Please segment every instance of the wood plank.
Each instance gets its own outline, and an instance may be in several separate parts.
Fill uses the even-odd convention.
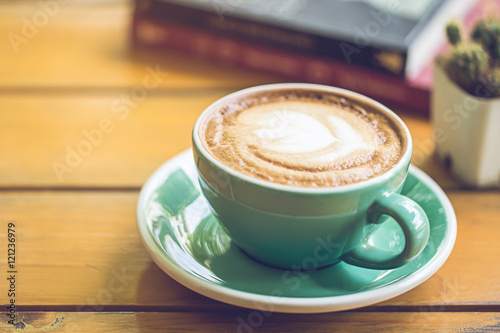
[[[107,1],[103,2],[87,1],[27,1],[3,1],[0,5],[0,35],[7,37],[0,39],[0,47],[3,51],[0,66],[0,90],[25,89],[48,89],[52,88],[65,89],[81,88],[96,90],[129,87],[141,84],[147,67],[160,67],[162,71],[169,73],[169,78],[160,83],[160,89],[207,88],[235,87],[239,88],[283,80],[275,76],[265,75],[220,64],[216,65],[195,58],[168,52],[159,53],[136,50],[130,46],[130,24],[133,1]],[[52,3],[53,7],[48,7],[44,10],[40,3]]]
[[[73,186],[80,187],[99,186],[140,187],[151,173],[164,161],[191,146],[191,130],[198,115],[210,104],[233,90],[224,89],[211,91],[158,91],[152,88],[141,90],[128,89],[104,94],[53,93],[5,94],[0,100],[0,187],[32,186],[36,187]],[[414,138],[416,152],[414,162],[445,188],[456,188],[456,184],[445,170],[432,158],[432,149],[420,149],[431,142],[431,128],[426,120],[413,116],[402,114]],[[103,121],[108,125],[100,128]],[[93,143],[88,139],[93,136]]]
[[[103,311],[102,306],[111,305],[123,306],[134,305],[210,309],[221,304],[186,289],[160,270],[152,261],[141,244],[136,226],[135,213],[137,193],[105,192],[16,192],[0,193],[0,221],[4,227],[9,220],[17,223],[18,265],[19,278],[17,303],[28,306],[59,305],[74,307],[74,311]],[[400,296],[380,304],[384,307],[399,306],[415,306],[422,311],[443,311],[448,306],[500,306],[500,276],[497,263],[500,252],[497,241],[500,230],[500,193],[494,192],[477,193],[473,196],[465,192],[451,192],[449,196],[456,210],[459,226],[457,242],[451,256],[441,269],[420,286]],[[6,228],[2,227],[0,231],[0,240],[6,239]],[[6,290],[6,279],[0,279],[0,290]],[[5,267],[6,257],[0,255],[0,266]]]
[[[202,110],[216,99],[225,95],[227,91],[211,93],[176,93],[163,95],[150,95],[142,101],[136,100],[136,108],[124,101],[123,96],[131,94],[128,90],[108,96],[52,95],[37,94],[28,96],[9,95],[0,99],[0,176],[0,186],[131,186],[140,187],[151,173],[165,160],[191,146],[191,130],[197,117]],[[88,139],[93,132],[93,143]],[[103,121],[109,125],[101,127]]]
[[[35,312],[20,313],[18,327],[23,328],[23,332],[112,332],[150,332],[154,331],[171,332],[187,331],[192,332],[227,332],[250,333],[255,331],[262,332],[337,332],[409,332],[497,332],[500,328],[498,313],[432,313],[424,312],[404,313],[398,312],[386,313],[348,312],[308,315],[297,315],[270,313],[262,313],[254,311],[240,311],[227,313],[203,313],[198,312],[186,313],[115,313],[103,312],[99,313]],[[0,329],[12,329],[3,320]]]

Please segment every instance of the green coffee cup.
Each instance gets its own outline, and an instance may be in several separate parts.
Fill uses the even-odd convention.
[[[400,193],[407,175],[412,152],[412,141],[409,131],[400,118],[385,106],[360,94],[327,86],[307,84],[275,84],[250,88],[229,95],[213,103],[200,115],[193,129],[193,151],[202,191],[218,220],[237,246],[251,257],[263,263],[280,268],[312,270],[344,261],[355,266],[377,269],[389,269],[401,266],[418,256],[427,243],[430,230],[427,216],[419,205]],[[377,109],[397,124],[404,143],[402,154],[398,162],[386,172],[363,181],[341,186],[316,188],[285,185],[258,179],[234,170],[213,157],[204,146],[200,134],[200,127],[206,116],[215,110],[234,102],[263,92],[284,93],[291,90],[309,90],[317,94],[328,93]],[[400,230],[391,234],[386,244],[371,244],[369,234],[374,225],[390,221]],[[401,249],[403,243],[405,249],[395,253],[395,248]]]

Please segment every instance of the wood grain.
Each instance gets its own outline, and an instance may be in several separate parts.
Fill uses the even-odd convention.
[[[60,305],[69,306],[75,311],[102,311],[101,306],[114,305],[137,305],[209,309],[218,303],[186,289],[160,270],[150,259],[141,243],[136,226],[135,213],[137,193],[107,192],[20,192],[0,193],[0,221],[4,224],[11,219],[17,223],[19,261],[18,268],[20,276],[18,302],[24,305],[40,306],[45,305]],[[398,297],[380,304],[380,306],[413,306],[426,311],[443,311],[450,305],[476,306],[500,306],[500,280],[497,262],[500,252],[497,243],[500,226],[497,219],[500,214],[500,193],[478,193],[472,198],[467,193],[453,192],[448,194],[456,210],[459,226],[458,236],[454,250],[445,265],[427,281],[418,287]],[[1,278],[0,290],[4,290],[7,281]],[[3,227],[0,231],[0,239],[6,239],[5,231]],[[6,258],[0,256],[0,266],[5,264]]]
[[[310,315],[293,315],[241,310],[227,313],[154,313],[112,313],[106,312],[96,313],[86,312],[82,313],[60,312],[34,312],[20,313],[18,327],[23,328],[23,332],[68,332],[72,333],[99,332],[176,332],[183,331],[208,333],[213,332],[236,332],[240,333],[261,332],[304,332],[308,331],[321,332],[386,332],[390,331],[401,332],[467,332],[484,333],[497,332],[500,328],[500,319],[497,313],[449,313],[445,316],[441,314],[425,312],[409,313],[393,312],[389,313],[377,312],[365,312],[361,313],[347,312]],[[4,323],[0,323],[0,329],[7,329],[11,328]]]
[[[134,187],[139,188],[159,165],[174,155],[191,147],[191,130],[198,115],[210,104],[231,91],[224,89],[206,92],[201,90],[160,92],[144,89],[144,95],[138,95],[134,89],[108,94],[58,94],[32,93],[28,95],[4,94],[0,100],[0,181],[0,187]],[[445,188],[456,188],[456,184],[445,170],[434,160],[430,126],[426,120],[409,115],[401,114],[411,131],[415,144],[414,162]],[[101,129],[103,120],[108,125]]]

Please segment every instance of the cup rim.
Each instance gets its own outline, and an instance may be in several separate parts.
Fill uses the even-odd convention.
[[[192,139],[194,148],[206,159],[213,165],[220,169],[224,172],[234,177],[256,186],[279,191],[292,192],[306,194],[337,193],[363,189],[378,184],[387,180],[400,170],[409,164],[411,157],[413,145],[409,129],[399,116],[389,108],[373,99],[361,94],[348,90],[336,87],[318,84],[302,83],[277,83],[256,86],[236,91],[217,100],[208,106],[198,117],[194,125],[192,133]],[[201,141],[199,135],[199,128],[202,121],[213,109],[229,100],[239,96],[256,93],[265,90],[286,90],[293,89],[316,90],[331,92],[343,95],[351,98],[360,99],[364,102],[373,105],[375,108],[380,109],[400,125],[403,130],[406,137],[406,149],[400,159],[392,168],[381,174],[362,181],[346,185],[327,187],[303,187],[274,183],[270,181],[263,180],[252,177],[230,168],[219,161],[206,150]]]

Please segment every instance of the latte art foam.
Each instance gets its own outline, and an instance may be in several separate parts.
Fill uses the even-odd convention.
[[[209,114],[200,128],[200,136],[205,147],[213,157],[229,167],[244,174],[260,179],[286,185],[309,187],[324,187],[345,185],[365,180],[380,174],[391,168],[400,159],[402,148],[401,139],[387,117],[379,113],[371,113],[358,107],[349,107],[335,100],[306,96],[294,96],[270,98],[267,96],[258,101],[252,100],[233,104]]]

